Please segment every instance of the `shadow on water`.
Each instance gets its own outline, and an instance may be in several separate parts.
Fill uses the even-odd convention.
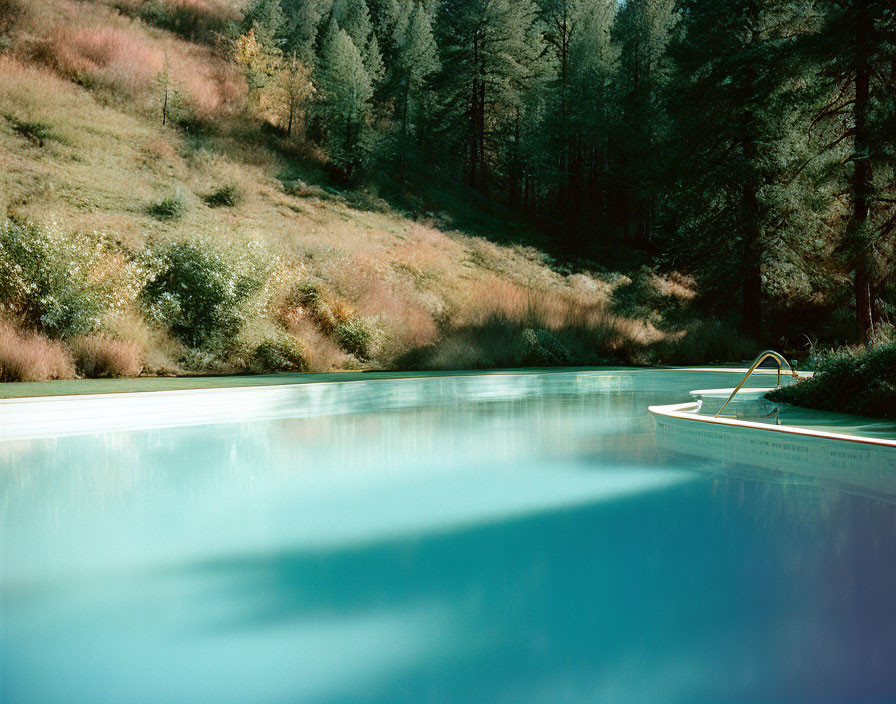
[[[789,691],[820,700],[884,695],[896,686],[891,664],[896,653],[896,629],[880,629],[880,623],[896,623],[893,517],[874,502],[845,494],[825,496],[811,489],[793,487],[783,499],[778,487],[724,477],[602,504],[433,535],[396,538],[368,545],[331,550],[298,549],[212,560],[182,567],[184,573],[203,583],[204,598],[220,602],[224,615],[194,625],[220,635],[378,613],[415,610],[433,604],[451,604],[450,627],[434,622],[450,640],[435,657],[344,701],[390,702],[400,691],[402,701],[455,701],[549,701],[592,701],[599,696],[628,701],[692,701],[742,692],[744,701]],[[822,510],[851,516],[849,526],[833,528],[808,517]],[[762,512],[750,512],[757,503],[766,505]],[[319,701],[343,701],[326,695]]]

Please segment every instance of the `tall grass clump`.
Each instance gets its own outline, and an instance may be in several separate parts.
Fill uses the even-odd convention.
[[[241,199],[242,195],[241,191],[238,185],[232,183],[223,185],[206,195],[203,199],[206,204],[210,207],[235,207]]]
[[[773,401],[789,403],[809,408],[883,418],[896,418],[896,337],[890,332],[863,349],[846,347],[823,354],[817,361],[813,377],[771,392],[768,397]]]
[[[145,279],[147,271],[114,249],[102,235],[67,231],[55,223],[49,226],[5,220],[0,225],[0,306],[27,326],[57,337],[71,337],[91,333],[99,329],[108,314],[126,309],[137,297]]]
[[[138,346],[133,342],[118,339],[102,334],[82,336],[74,339],[69,343],[78,373],[86,377],[138,377],[143,369],[143,355]]]
[[[604,303],[585,300],[573,294],[562,295],[526,290],[512,286],[502,292],[501,287],[491,286],[485,292],[494,289],[495,295],[476,300],[482,313],[460,323],[450,325],[438,343],[412,351],[398,360],[399,365],[429,369],[578,366],[635,363],[641,363],[646,349],[660,333],[648,325],[612,314]]]
[[[146,210],[149,214],[157,219],[165,221],[173,221],[178,220],[188,211],[188,204],[184,195],[180,192],[176,192],[158,201],[151,203]]]
[[[37,381],[71,378],[75,377],[75,367],[66,349],[60,342],[51,340],[34,332],[18,330],[8,321],[0,320],[0,382]]]
[[[102,87],[123,95],[130,95],[148,89],[164,67],[164,53],[153,45],[135,28],[108,25],[87,27],[67,26],[56,32],[51,41],[54,63],[59,71],[83,85],[94,88]]]
[[[259,243],[254,242],[241,246],[224,244],[207,238],[178,241],[152,249],[148,254],[154,274],[143,293],[151,319],[167,326],[178,339],[190,348],[199,349],[215,354],[223,353],[248,320],[262,312],[273,286],[280,280],[278,260],[267,255]]]

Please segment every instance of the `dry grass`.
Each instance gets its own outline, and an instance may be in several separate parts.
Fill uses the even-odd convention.
[[[134,94],[148,89],[154,80],[164,69],[165,57],[162,51],[152,45],[134,28],[107,26],[92,27],[65,27],[57,29],[48,39],[59,70],[79,81],[99,84],[126,94]]]
[[[176,362],[183,354],[183,346],[171,337],[167,332],[148,324],[138,310],[128,310],[111,317],[106,321],[106,325],[116,339],[128,341],[136,345],[136,352],[143,358],[143,374],[173,375],[181,371]]]
[[[138,19],[150,3],[122,0],[87,4],[70,0],[20,0],[24,9],[17,21],[19,31],[13,34],[12,53],[31,61],[48,65],[65,77],[85,86],[107,102],[112,100],[144,115],[160,114],[163,98],[162,77],[167,72],[176,118],[207,121],[241,108],[245,101],[246,89],[238,70],[222,58],[211,45],[194,43],[174,34],[159,32]],[[239,16],[233,3],[207,0],[153,0],[152,4],[172,23],[171,30],[183,29],[187,39],[199,34],[207,38],[224,29],[226,22]]]
[[[71,358],[63,345],[32,332],[18,330],[7,321],[0,320],[0,381],[39,381],[75,378],[75,367]]]
[[[332,337],[322,332],[309,317],[300,309],[291,309],[282,319],[285,329],[298,339],[303,341],[307,354],[307,370],[311,372],[327,372],[346,368],[353,365],[353,360],[346,352],[342,350]]]
[[[369,366],[400,366],[412,356],[429,366],[480,366],[550,360],[551,336],[561,343],[572,361],[668,361],[677,355],[695,359],[708,339],[712,355],[739,352],[737,335],[684,325],[667,333],[653,301],[690,301],[693,283],[677,277],[598,277],[582,271],[568,277],[555,270],[542,252],[529,247],[504,246],[418,222],[381,208],[377,212],[350,207],[350,199],[326,192],[314,178],[326,171],[315,147],[270,136],[245,114],[246,86],[240,74],[207,43],[190,42],[190,21],[215,23],[235,15],[239,0],[154,0],[187,23],[174,29],[143,15],[144,0],[18,0],[24,9],[9,51],[0,56],[0,113],[49,124],[60,139],[38,148],[0,120],[0,209],[23,220],[60,221],[69,229],[108,231],[119,241],[122,256],[141,250],[148,243],[208,236],[238,242],[257,240],[286,263],[292,283],[319,282],[328,311],[313,311],[294,301],[281,301],[266,312],[244,347],[288,332],[304,345],[310,370],[321,371],[358,366],[358,360],[341,350],[334,332],[339,323],[363,318],[375,321],[380,337]],[[137,304],[110,323],[115,339],[131,341],[149,373],[180,371],[190,353],[144,320]],[[160,75],[167,59],[172,84],[179,94],[191,126],[161,125]],[[147,214],[147,205],[178,189],[191,206],[180,220],[160,221]],[[237,208],[209,208],[202,199],[230,182],[243,194]],[[282,173],[294,169],[296,189],[280,183]],[[208,362],[240,369],[240,359],[223,359]]]
[[[138,345],[134,342],[116,339],[106,335],[98,334],[78,337],[71,341],[70,345],[78,372],[85,377],[135,377],[140,375],[144,365],[143,356]]]

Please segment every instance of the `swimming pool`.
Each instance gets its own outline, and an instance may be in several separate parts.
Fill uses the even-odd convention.
[[[691,389],[734,385],[739,373],[604,370],[578,373],[459,376],[109,397],[22,403],[7,415],[0,453],[2,556],[2,697],[11,702],[509,702],[893,701],[896,692],[896,504],[794,477],[670,453],[657,446],[647,406],[688,401]]]

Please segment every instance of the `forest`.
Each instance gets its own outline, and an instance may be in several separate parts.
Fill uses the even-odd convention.
[[[835,348],[837,369],[866,364],[850,350],[873,349],[866,376],[889,379],[896,341],[896,6],[880,0],[0,0],[0,381],[106,376],[258,373],[360,369],[449,369],[722,363],[743,360],[770,346],[814,369]]]
[[[426,179],[431,172],[459,181],[523,214],[549,235],[552,248],[566,255],[598,259],[634,249],[659,265],[694,275],[708,315],[736,317],[742,333],[758,340],[807,335],[831,342],[866,341],[893,318],[896,229],[896,8],[885,0],[441,0],[254,0],[235,29],[238,60],[246,72],[254,101],[272,110],[287,133],[297,128],[299,112],[308,138],[319,144],[347,180],[370,178]]]

